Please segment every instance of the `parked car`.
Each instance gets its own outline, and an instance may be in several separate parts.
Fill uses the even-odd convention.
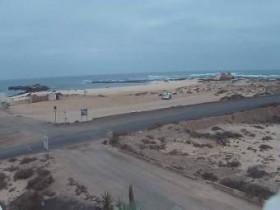
[[[172,94],[169,92],[164,92],[162,96],[162,100],[168,100],[172,99]]]

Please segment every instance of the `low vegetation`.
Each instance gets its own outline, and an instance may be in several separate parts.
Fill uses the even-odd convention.
[[[25,157],[25,158],[21,160],[20,164],[27,164],[31,162],[35,161],[38,159],[35,157]]]
[[[38,192],[31,191],[27,191],[20,196],[18,197],[10,203],[9,208],[11,210],[36,210],[41,209],[42,197]]]
[[[39,170],[37,173],[37,177],[34,178],[28,181],[27,185],[27,189],[31,189],[37,191],[41,191],[49,187],[54,181],[54,180],[51,174],[46,170]]]
[[[10,157],[9,162],[13,162],[17,161],[17,158],[11,158]]]
[[[260,151],[264,151],[274,149],[270,146],[265,144],[261,144],[259,147]]]
[[[5,189],[7,186],[6,178],[7,178],[6,174],[5,174],[1,172],[0,173],[0,190]]]
[[[218,181],[218,177],[214,174],[211,172],[203,172],[201,175],[201,177],[205,180],[211,181],[215,182]]]
[[[25,168],[17,170],[15,174],[14,173],[14,178],[15,182],[17,180],[23,179],[27,179],[31,177],[31,175],[32,177],[34,173],[33,169],[29,168]]]
[[[268,188],[255,184],[247,182],[240,180],[234,180],[226,178],[226,179],[221,180],[221,182],[220,183],[230,188],[236,189],[245,193],[249,196],[258,198],[261,200],[265,200],[267,199],[274,194],[274,193],[269,190]]]
[[[234,168],[236,168],[242,165],[241,164],[239,161],[235,160],[227,162],[227,167]]]
[[[241,135],[241,134],[228,131],[224,131],[218,132],[214,134],[208,133],[199,133],[195,131],[187,129],[186,131],[191,137],[196,138],[203,138],[215,140],[218,144],[225,146],[227,145],[228,141],[228,139],[238,139],[244,136]]]
[[[254,167],[249,167],[247,170],[247,176],[253,178],[261,178],[267,175],[267,172],[258,168],[257,166],[252,166]]]
[[[214,128],[213,126],[211,130],[214,131],[218,131],[221,130],[219,131],[223,130],[219,127],[218,126],[214,126]]]
[[[271,136],[265,136],[261,139],[264,141],[268,141],[273,140]]]
[[[101,197],[102,210],[112,210],[114,209],[113,204],[113,199],[110,193],[109,192],[105,192]]]

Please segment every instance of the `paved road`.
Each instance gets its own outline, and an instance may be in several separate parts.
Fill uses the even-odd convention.
[[[187,179],[178,175],[149,164],[145,162],[115,151],[108,151],[98,144],[97,148],[91,148],[87,151],[83,150],[70,150],[64,149],[65,153],[63,154],[65,166],[69,170],[69,174],[78,176],[80,181],[94,191],[97,189],[104,191],[108,186],[115,195],[119,192],[125,196],[127,192],[127,184],[132,183],[135,187],[135,192],[144,205],[145,209],[178,210],[183,209],[239,209],[248,210],[259,209],[259,207],[228,195],[214,189],[207,185]],[[0,117],[0,140],[1,138],[1,130],[7,133],[11,133],[15,132],[20,133],[27,131],[36,136],[45,135],[49,135],[50,145],[51,148],[64,148],[64,146],[75,143],[97,139],[105,135],[108,129],[119,132],[132,131],[143,129],[156,125],[158,123],[167,123],[190,119],[228,114],[236,111],[245,110],[273,103],[280,103],[280,95],[275,95],[267,97],[250,99],[245,99],[234,101],[209,103],[197,105],[177,107],[146,112],[127,114],[96,119],[90,122],[67,125],[54,125],[35,121],[29,118],[13,116]],[[0,148],[0,159],[4,159],[20,155],[38,152],[42,150],[42,144],[39,140],[38,142],[15,146],[10,147]]]
[[[154,126],[159,123],[167,123],[185,120],[198,119],[204,117],[223,115],[239,111],[246,110],[275,103],[280,103],[280,94],[276,95],[256,98],[247,98],[238,100],[223,102],[214,102],[196,105],[184,106],[151,111],[118,115],[95,119],[89,122],[65,125],[54,125],[35,121],[29,118],[12,116],[4,117],[0,117],[0,128],[4,127],[11,130],[10,132],[18,132],[27,131],[39,137],[41,135],[47,135],[49,138],[50,148],[60,148],[66,145],[80,142],[93,140],[105,136],[108,130],[112,130],[116,132],[123,132],[141,130]],[[0,148],[0,160],[20,155],[34,153],[42,151],[42,143],[40,139],[38,142],[6,148]]]

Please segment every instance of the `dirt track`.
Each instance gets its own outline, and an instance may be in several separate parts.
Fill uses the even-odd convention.
[[[175,210],[184,209],[188,210],[201,209],[225,210],[236,209],[249,210],[261,209],[255,205],[231,196],[213,188],[209,185],[188,179],[181,176],[157,167],[122,153],[115,149],[101,145],[100,141],[95,143],[87,144],[76,148],[66,149],[56,151],[56,155],[63,165],[60,171],[64,172],[55,176],[66,179],[70,177],[80,181],[83,185],[87,186],[89,192],[99,195],[108,190],[113,194],[116,199],[120,197],[127,198],[127,190],[129,184],[133,184],[135,191],[135,195],[137,199],[141,204],[143,209],[152,210]]]

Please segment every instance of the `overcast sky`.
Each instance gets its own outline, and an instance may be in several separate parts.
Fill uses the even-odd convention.
[[[104,1],[98,0],[25,0],[0,0],[0,79],[73,75],[138,72],[165,72],[172,71],[242,69],[279,69],[280,65],[280,0],[235,0],[231,1],[221,0],[111,0]]]

